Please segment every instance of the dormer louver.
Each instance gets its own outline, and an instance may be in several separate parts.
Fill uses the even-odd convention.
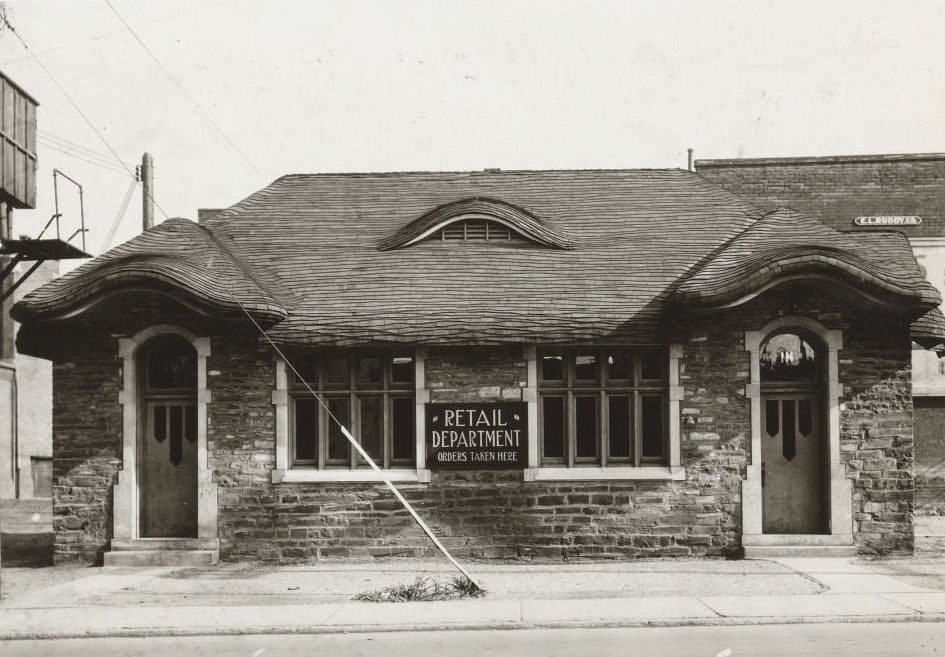
[[[440,241],[473,241],[504,242],[526,240],[547,248],[570,249],[574,248],[572,241],[560,231],[548,226],[529,212],[505,202],[486,198],[468,198],[437,207],[411,222],[377,244],[380,251],[402,248],[423,241],[433,239]]]

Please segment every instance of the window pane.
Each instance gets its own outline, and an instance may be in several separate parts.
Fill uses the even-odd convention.
[[[761,382],[813,382],[817,380],[817,354],[812,345],[798,335],[790,333],[782,333],[769,338],[762,346],[760,357]]]
[[[163,442],[167,436],[167,415],[166,406],[154,406],[154,438],[159,442]]]
[[[377,357],[363,357],[358,359],[357,374],[357,382],[359,387],[364,388],[379,388],[383,386],[382,360]]]
[[[564,454],[564,397],[552,397],[544,396],[542,400],[543,424],[543,456],[547,458],[563,458]]]
[[[598,398],[594,396],[582,396],[575,399],[576,424],[576,458],[592,458],[597,456],[597,420]]]
[[[663,397],[648,395],[641,398],[642,426],[642,457],[647,458],[660,458],[664,456],[663,423]]]
[[[641,356],[641,378],[647,380],[661,380],[665,378],[668,370],[668,363],[664,354],[660,352],[644,352]]]
[[[616,458],[627,458],[631,456],[630,441],[631,432],[630,413],[630,397],[625,395],[612,395],[608,397],[609,407],[609,456]]]
[[[181,338],[174,337],[160,340],[149,353],[147,360],[147,379],[148,387],[152,389],[169,389],[192,388],[196,387],[196,353],[193,347]]]
[[[313,461],[317,459],[318,427],[317,420],[318,416],[316,400],[309,398],[295,399],[295,461]]]
[[[541,377],[543,381],[563,381],[564,377],[564,360],[561,355],[551,354],[542,356],[541,361]]]
[[[330,412],[336,420],[328,419],[328,449],[327,460],[333,462],[340,462],[349,463],[350,455],[350,445],[347,439],[341,431],[339,423],[348,428],[350,417],[350,399],[346,397],[328,397],[326,402]]]
[[[796,454],[796,433],[795,404],[794,400],[782,400],[782,407],[783,426],[782,439],[782,451],[784,458],[789,461],[793,459]]]
[[[765,405],[765,430],[768,435],[774,437],[780,432],[779,404],[777,400],[766,400]]]
[[[629,354],[622,352],[612,353],[608,358],[608,378],[614,380],[627,380],[632,378],[632,372],[633,360]]]
[[[382,419],[383,406],[381,398],[377,397],[360,398],[360,440],[363,447],[379,467],[384,467],[382,449],[382,432],[383,428]]]
[[[813,427],[812,423],[813,419],[812,412],[812,402],[808,399],[798,401],[798,431],[805,437],[810,435]]]
[[[325,376],[325,382],[328,387],[339,388],[345,388],[349,386],[350,381],[349,362],[347,357],[339,356],[330,356],[325,359],[324,364],[326,369]]]
[[[193,442],[196,440],[197,432],[197,408],[194,406],[185,406],[185,436],[189,442]]]
[[[392,426],[393,460],[406,460],[413,462],[415,458],[415,404],[413,398],[391,398],[392,414]]]
[[[406,383],[410,384],[414,383],[415,375],[415,368],[414,359],[409,356],[394,356],[391,361],[391,381],[394,383]]]
[[[598,361],[596,355],[579,355],[575,357],[575,381],[598,381]]]
[[[304,381],[316,387],[318,384],[317,357],[313,354],[297,355],[290,359],[291,364],[297,371],[299,376],[292,375],[296,381]]]
[[[171,462],[175,465],[179,464],[182,460],[183,415],[183,408],[180,406],[169,406],[169,414],[170,458]]]

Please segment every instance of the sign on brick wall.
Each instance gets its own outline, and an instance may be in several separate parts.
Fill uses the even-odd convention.
[[[858,226],[916,226],[922,224],[922,217],[911,215],[883,215],[881,216],[859,216],[854,219],[854,224]]]
[[[510,402],[508,403],[426,404],[426,425],[427,463],[429,468],[486,469],[511,468],[523,468],[527,466],[527,419],[526,402]]]

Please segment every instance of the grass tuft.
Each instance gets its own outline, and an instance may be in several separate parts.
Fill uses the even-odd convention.
[[[482,597],[486,592],[468,578],[456,576],[447,583],[441,583],[429,578],[419,577],[411,584],[389,586],[379,590],[359,594],[354,598],[362,601],[377,602],[398,602],[448,600]]]

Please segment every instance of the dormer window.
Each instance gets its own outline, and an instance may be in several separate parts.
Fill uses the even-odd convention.
[[[478,197],[464,199],[437,207],[414,220],[380,242],[377,247],[383,251],[403,248],[423,241],[459,242],[528,243],[547,248],[571,249],[575,246],[568,236],[522,208],[498,200]]]

